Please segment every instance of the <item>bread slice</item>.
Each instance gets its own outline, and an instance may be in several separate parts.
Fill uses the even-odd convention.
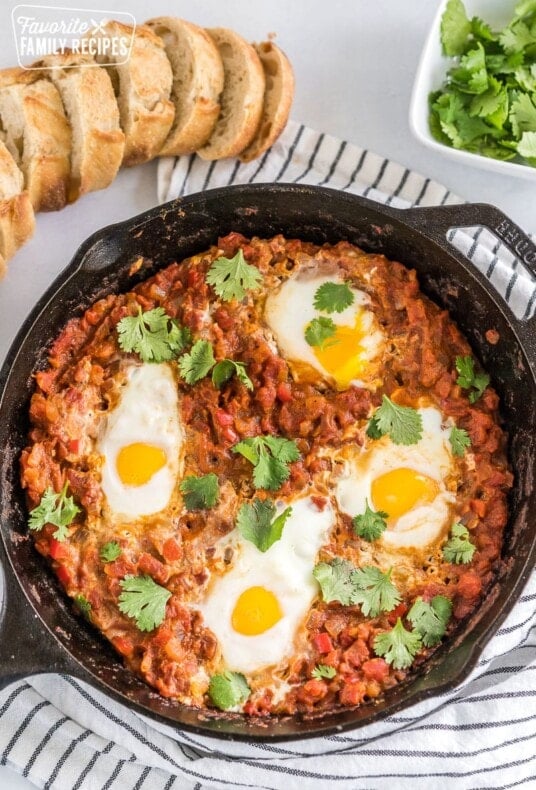
[[[170,17],[158,17],[150,20],[146,23],[161,39],[165,47],[167,56],[173,69],[173,84],[171,96],[175,105],[175,119],[170,133],[161,150],[160,155],[181,155],[193,153],[207,142],[215,125],[220,112],[219,98],[224,86],[224,70],[222,60],[215,44],[205,30],[184,20]]]
[[[97,55],[96,60],[102,64],[114,64],[106,66],[114,88],[119,109],[121,127],[125,135],[125,145],[122,165],[131,166],[150,160],[158,154],[168,135],[175,116],[175,107],[170,98],[173,76],[171,67],[162,40],[146,26],[140,24],[135,28],[110,20],[103,28],[105,32],[99,37],[110,39],[112,43],[122,37],[133,42],[127,59],[113,53],[112,46],[107,51],[112,54]]]
[[[268,41],[253,45],[261,61],[264,70],[266,83],[261,121],[252,142],[240,153],[239,158],[242,162],[248,162],[258,157],[272,146],[285,127],[289,116],[294,94],[294,76],[291,64],[285,54],[272,42]]]
[[[247,147],[255,135],[261,118],[265,86],[264,71],[259,57],[254,48],[235,32],[224,28],[212,28],[207,31],[217,46],[224,65],[224,86],[220,101],[221,105],[221,112],[215,127],[207,143],[196,152],[203,158],[213,160],[236,156]]]
[[[49,55],[37,64],[42,67],[59,91],[72,132],[72,147],[70,167],[69,203],[88,192],[105,188],[114,180],[122,161],[125,141],[125,136],[119,125],[119,112],[110,77],[105,69],[96,65],[92,58],[84,55],[66,53]]]
[[[0,279],[5,273],[7,260],[33,235],[35,224],[34,212],[28,192],[23,190],[24,180],[23,175],[4,143],[0,139]]]
[[[70,166],[71,132],[58,91],[40,72],[14,68],[0,72],[0,122],[6,147],[22,171],[27,192],[35,211],[60,209],[65,205],[67,198]]]

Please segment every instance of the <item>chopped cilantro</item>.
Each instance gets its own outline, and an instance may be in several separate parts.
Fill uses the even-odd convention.
[[[92,608],[90,603],[84,595],[80,594],[74,597],[75,603],[79,610],[86,620],[90,621]]]
[[[321,317],[313,319],[307,326],[305,332],[305,339],[310,346],[316,346],[322,349],[335,345],[338,341],[334,340],[329,341],[335,334],[337,329],[335,324],[331,318]]]
[[[467,564],[472,560],[476,547],[469,540],[470,533],[464,525],[458,522],[452,525],[450,538],[443,547],[443,556],[446,562],[457,564]]]
[[[66,482],[61,492],[57,494],[50,486],[46,489],[42,496],[40,503],[30,512],[30,516],[28,524],[30,529],[36,531],[40,530],[47,524],[52,524],[58,528],[53,534],[53,538],[61,542],[65,541],[69,534],[68,528],[77,514],[80,510],[75,504],[72,496],[67,496],[67,491],[68,483]]]
[[[254,544],[261,552],[265,552],[281,537],[284,526],[292,511],[292,507],[288,507],[276,518],[276,507],[271,500],[262,500],[255,498],[252,504],[243,503],[238,512],[236,525],[238,530],[243,537]]]
[[[330,665],[319,664],[313,669],[311,674],[313,678],[318,679],[331,679],[335,677],[337,673],[336,669]]]
[[[322,594],[322,599],[326,602],[337,601],[344,605],[351,605],[354,591],[354,587],[352,575],[355,570],[354,566],[348,561],[336,558],[329,563],[323,562],[317,564],[313,570],[313,574],[320,586]]]
[[[188,476],[184,478],[179,487],[184,499],[185,505],[187,510],[209,509],[215,506],[219,497],[219,486],[217,477],[214,473],[210,473],[203,476]]]
[[[176,320],[170,318],[162,307],[158,307],[145,312],[138,305],[138,314],[134,316],[127,316],[120,320],[117,325],[118,338],[121,349],[127,352],[136,352],[144,362],[153,362],[158,363],[170,360],[178,355],[191,342],[191,336],[188,328],[180,326]]]
[[[410,445],[418,443],[422,436],[422,417],[416,409],[395,404],[389,397],[383,394],[381,406],[376,411],[371,419],[367,428],[367,435],[371,438],[377,438],[388,433],[393,444]]]
[[[179,361],[179,366],[180,374],[187,384],[192,385],[206,376],[215,364],[212,345],[209,341],[203,340],[197,340],[192,347],[190,352],[183,355]]]
[[[474,403],[480,398],[490,381],[489,375],[485,373],[475,373],[474,364],[474,360],[469,356],[457,356],[455,364],[458,375],[456,382],[461,388],[470,390],[468,397],[470,402]]]
[[[369,507],[368,500],[365,500],[365,513],[355,516],[352,520],[353,527],[356,534],[360,537],[370,542],[378,539],[387,527],[386,521],[388,514],[382,511],[374,511]]]
[[[449,0],[441,20],[441,39],[444,53],[448,56],[456,56],[462,54],[465,48],[467,40],[471,32],[471,23],[467,17],[463,3],[459,0]]]
[[[425,602],[421,597],[417,598],[407,615],[407,619],[412,623],[414,629],[420,636],[424,645],[430,647],[438,643],[444,635],[452,612],[452,604],[450,600],[444,596],[440,595],[436,595],[429,603]]]
[[[212,372],[212,381],[214,385],[218,389],[235,375],[244,386],[249,390],[253,390],[253,384],[246,371],[246,367],[244,363],[235,361],[230,359],[224,359],[216,364]]]
[[[345,283],[326,282],[317,289],[314,296],[314,306],[317,310],[331,313],[335,312],[339,313],[344,311],[348,307],[353,304],[355,297],[349,286]]]
[[[152,631],[164,621],[167,602],[172,594],[165,588],[155,583],[151,576],[147,575],[139,576],[127,575],[120,583],[122,591],[119,597],[119,610],[136,621],[136,624],[140,631]]]
[[[352,582],[354,586],[354,592],[352,596],[352,604],[361,604],[361,609],[364,615],[374,617],[383,611],[387,612],[392,611],[401,599],[399,592],[390,580],[392,569],[385,573],[375,566],[363,566],[362,568],[356,569],[352,575]]]
[[[112,562],[116,560],[120,556],[122,551],[120,546],[117,542],[113,541],[109,541],[102,546],[99,553],[100,559],[104,562]]]
[[[295,442],[284,438],[265,435],[245,439],[232,447],[233,452],[241,454],[254,465],[253,479],[255,487],[271,490],[276,490],[290,477],[289,463],[299,460],[300,454]]]
[[[247,290],[255,290],[259,288],[263,278],[257,267],[249,264],[245,261],[243,252],[240,248],[233,258],[220,257],[211,264],[206,276],[207,283],[213,287],[217,295],[225,301],[235,299],[240,300],[244,298]]]
[[[383,657],[387,663],[392,665],[394,669],[403,669],[409,667],[412,663],[415,656],[422,646],[421,638],[418,632],[414,631],[409,631],[405,629],[400,618],[398,618],[395,627],[389,631],[378,634],[374,640],[373,646],[376,654]]]
[[[222,710],[227,710],[241,704],[247,700],[251,692],[244,675],[236,672],[227,671],[220,674],[213,675],[210,680],[208,692],[210,699],[215,706]]]
[[[449,442],[450,442],[453,455],[458,456],[463,456],[466,448],[471,445],[471,441],[469,435],[465,429],[460,429],[453,425],[449,435]]]

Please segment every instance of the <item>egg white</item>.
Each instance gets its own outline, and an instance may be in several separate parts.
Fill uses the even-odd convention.
[[[184,434],[179,418],[179,408],[177,387],[170,366],[164,364],[144,364],[127,370],[127,380],[122,390],[119,402],[107,417],[100,433],[97,448],[103,459],[101,486],[108,506],[113,514],[131,519],[159,512],[167,506],[178,477]],[[120,479],[116,466],[118,454],[124,446],[139,442],[161,448],[166,454],[166,464],[152,476],[147,483],[139,486],[127,485]]]

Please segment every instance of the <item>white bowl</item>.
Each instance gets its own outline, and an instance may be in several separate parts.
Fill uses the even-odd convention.
[[[412,133],[421,143],[442,155],[463,164],[489,170],[506,175],[536,180],[536,167],[499,160],[447,146],[439,142],[432,136],[429,126],[429,106],[428,99],[430,92],[440,89],[443,84],[452,59],[443,56],[440,38],[440,28],[441,18],[448,0],[441,0],[439,7],[426,40],[417,70],[410,105],[409,122]],[[502,29],[512,17],[516,0],[463,0],[469,18],[477,15],[496,29]]]

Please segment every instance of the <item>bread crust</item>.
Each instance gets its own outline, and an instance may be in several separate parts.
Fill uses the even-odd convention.
[[[115,179],[123,158],[125,136],[119,125],[119,112],[110,77],[105,69],[97,65],[90,57],[67,53],[47,56],[39,63],[59,90],[72,131],[71,171],[68,199],[72,202],[85,193],[105,188]]]
[[[5,274],[7,261],[33,234],[35,226],[35,219],[34,212],[28,192],[23,190],[23,176],[16,163],[3,142],[0,140],[0,278]]]
[[[197,151],[198,155],[207,160],[212,160],[236,156],[247,147],[255,135],[261,118],[265,86],[264,70],[258,55],[254,48],[234,31],[223,28],[212,28],[207,30],[219,50],[224,66],[224,86],[220,101],[221,105],[220,115],[208,142]]]
[[[58,91],[44,76],[42,72],[19,69],[8,69],[0,72],[0,115],[5,131],[5,143],[12,156],[23,172],[25,185],[35,211],[60,210],[67,202],[70,166],[71,132]]]
[[[104,64],[113,61],[113,65],[107,67],[115,90],[120,116],[121,127],[125,135],[125,145],[122,164],[126,166],[132,166],[149,160],[158,155],[168,135],[175,116],[175,105],[170,99],[173,76],[171,67],[162,40],[146,25],[136,26],[135,30],[131,27],[115,21],[110,21],[105,25],[106,37],[117,37],[122,36],[130,38],[134,35],[129,57],[124,63],[119,55],[114,58],[104,55],[97,57],[97,61]]]
[[[286,126],[293,100],[295,83],[293,70],[289,60],[283,51],[272,42],[268,41],[253,45],[261,61],[264,70],[266,83],[263,106],[262,116],[255,136],[247,148],[240,153],[239,158],[242,162],[247,163],[257,158],[272,146]]]
[[[220,112],[219,98],[224,86],[224,68],[218,49],[212,39],[204,29],[184,20],[171,17],[159,17],[150,20],[146,23],[162,41],[173,71],[173,84],[171,94],[175,107],[175,119],[168,137],[161,148],[160,156],[192,154],[207,142],[213,130]]]

